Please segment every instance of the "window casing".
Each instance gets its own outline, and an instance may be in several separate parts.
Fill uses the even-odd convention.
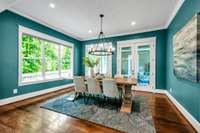
[[[106,76],[111,77],[112,75],[112,56],[100,56],[90,55],[88,54],[89,50],[89,48],[95,46],[93,45],[98,45],[96,44],[92,44],[90,45],[86,45],[85,50],[85,56],[92,57],[90,58],[95,58],[99,57],[100,58],[100,62],[99,65],[98,65],[94,68],[94,72],[96,73],[99,72],[100,74],[104,74]],[[86,76],[90,76],[90,72],[88,67],[85,67],[85,74]],[[112,43],[109,43],[105,45],[105,47],[109,47],[108,48],[112,46]]]
[[[71,79],[73,76],[73,44],[39,32],[20,26],[19,27],[19,85],[24,85],[38,83],[64,79]]]

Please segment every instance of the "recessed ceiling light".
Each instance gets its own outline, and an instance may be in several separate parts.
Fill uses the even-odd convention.
[[[54,3],[50,3],[49,6],[49,7],[54,8],[55,8],[55,4]]]
[[[133,21],[131,22],[131,26],[133,26],[137,24],[135,23],[137,22]]]
[[[88,30],[88,33],[91,34],[92,32],[92,30]]]

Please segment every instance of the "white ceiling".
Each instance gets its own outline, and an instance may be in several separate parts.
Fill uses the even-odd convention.
[[[0,12],[1,12],[10,7],[14,4],[15,4],[16,1],[20,1],[18,0],[0,0]]]
[[[100,25],[99,22],[99,14],[103,13],[105,15],[104,20],[103,29],[106,36],[111,36],[127,34],[131,33],[135,33],[154,30],[167,28],[172,19],[176,12],[183,2],[183,0],[21,0],[12,6],[11,10],[22,15],[30,18],[64,33],[80,40],[86,40],[96,38],[98,34]],[[55,8],[53,9],[49,7],[49,3],[55,3]],[[131,26],[132,21],[136,22],[136,26]],[[91,28],[92,34],[87,33]]]

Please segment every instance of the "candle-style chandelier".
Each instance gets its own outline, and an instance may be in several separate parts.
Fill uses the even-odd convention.
[[[95,45],[90,48],[89,47],[89,51],[88,53],[92,55],[101,56],[106,56],[113,55],[114,51],[114,48],[112,46],[108,47],[105,45],[107,43],[105,37],[105,36],[102,29],[103,21],[103,19],[104,15],[102,14],[100,14],[100,18],[101,30],[98,36],[97,43],[97,45]]]

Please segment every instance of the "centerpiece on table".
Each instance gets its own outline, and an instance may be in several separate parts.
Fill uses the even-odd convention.
[[[83,61],[86,66],[90,68],[90,75],[91,77],[95,77],[94,68],[94,67],[98,65],[100,61],[100,58],[94,58],[88,57],[84,57]]]

